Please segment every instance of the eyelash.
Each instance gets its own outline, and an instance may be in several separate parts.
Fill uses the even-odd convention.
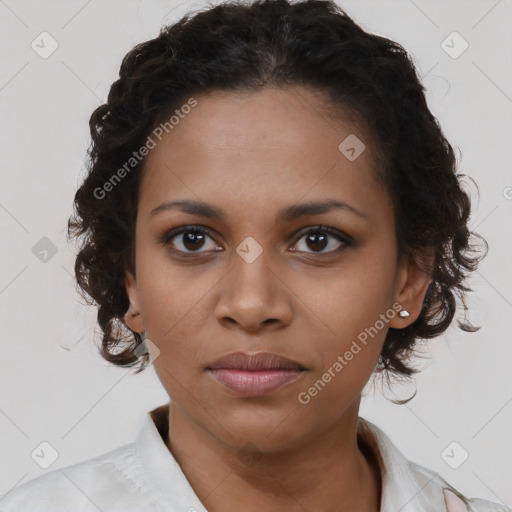
[[[195,225],[190,225],[173,229],[165,233],[159,238],[159,242],[166,247],[170,247],[171,251],[187,257],[208,252],[209,251],[190,251],[188,252],[175,249],[170,243],[174,238],[181,234],[188,232],[192,232],[196,234],[206,235],[215,241],[214,235],[211,230],[203,226]],[[296,243],[309,233],[325,233],[330,235],[343,244],[339,248],[325,252],[306,252],[306,254],[325,255],[331,255],[340,252],[353,245],[353,241],[350,237],[335,229],[327,226],[320,225],[310,227],[300,232],[297,236]],[[300,253],[305,251],[295,251]]]

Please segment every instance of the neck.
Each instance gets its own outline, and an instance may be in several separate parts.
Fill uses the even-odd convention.
[[[171,402],[169,410],[169,429],[166,440],[167,446],[180,465],[191,486],[209,512],[229,512],[237,510],[264,510],[270,512],[285,510],[292,512],[316,511],[329,512],[346,512],[356,510],[363,512],[378,512],[380,508],[381,484],[378,463],[371,451],[357,435],[357,422],[358,406],[325,431],[315,433],[315,436],[285,450],[279,449],[261,452],[251,442],[243,443],[241,447],[227,444],[190,420]]]

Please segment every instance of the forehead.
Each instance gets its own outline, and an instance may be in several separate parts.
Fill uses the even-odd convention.
[[[164,131],[147,158],[139,196],[139,212],[146,214],[162,202],[187,198],[221,205],[228,210],[230,205],[237,210],[265,209],[280,210],[283,206],[299,202],[303,199],[309,201],[335,198],[365,209],[384,207],[389,198],[376,181],[374,171],[375,159],[372,141],[360,127],[341,112],[336,112],[318,95],[307,89],[297,88],[286,89],[265,88],[260,91],[248,93],[222,92],[196,97],[197,105],[176,118],[172,128]],[[358,153],[364,148],[357,158],[350,158],[354,153],[346,153],[347,139]]]

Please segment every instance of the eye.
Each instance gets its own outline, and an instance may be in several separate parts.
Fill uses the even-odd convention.
[[[352,244],[350,237],[332,228],[324,226],[318,226],[313,228],[309,228],[300,238],[299,241],[305,239],[304,245],[307,247],[313,248],[313,253],[319,253],[321,254],[339,252]],[[329,238],[335,239],[338,243],[338,244],[330,242]],[[325,248],[331,246],[331,250],[324,251]],[[299,249],[300,252],[310,252],[303,250]],[[333,249],[332,245],[336,246]]]
[[[177,228],[165,233],[160,239],[160,243],[169,248],[175,252],[189,254],[223,250],[213,239],[209,229],[201,226],[193,225],[195,226],[184,226]],[[298,241],[299,242],[304,239],[304,245],[313,249],[312,253],[322,254],[339,252],[345,248],[352,245],[352,241],[350,237],[332,228],[324,226],[317,226],[303,231]],[[303,252],[311,252],[304,249],[292,249],[292,251]],[[206,242],[209,238],[212,242],[209,249]],[[330,250],[323,250],[333,245]],[[335,242],[330,241],[334,238]]]
[[[208,229],[197,226],[184,226],[170,231],[164,234],[159,241],[165,246],[171,246],[171,250],[175,250],[176,252],[189,253],[206,252],[209,250],[220,250],[218,245],[215,243],[210,244],[210,249],[207,248],[207,251],[200,251],[198,250],[204,248],[206,239],[213,240]],[[176,242],[172,241],[176,238]]]

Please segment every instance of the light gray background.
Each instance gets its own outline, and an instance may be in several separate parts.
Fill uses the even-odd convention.
[[[111,83],[117,78],[121,58],[138,42],[156,37],[161,24],[172,22],[189,10],[206,5],[200,2],[148,1],[0,1],[0,123],[0,160],[2,183],[0,193],[1,264],[0,285],[1,330],[0,381],[0,494],[45,472],[29,456],[42,441],[48,441],[60,454],[48,471],[93,457],[133,440],[145,412],[167,401],[167,396],[151,368],[139,375],[107,365],[97,354],[93,339],[96,308],[83,306],[73,286],[74,247],[66,245],[65,232],[74,193],[83,175],[85,153],[89,143],[88,119],[94,108],[105,101]],[[339,2],[364,28],[396,40],[413,54],[427,88],[429,104],[449,139],[461,152],[461,171],[474,177],[480,188],[480,200],[472,186],[474,209],[471,224],[490,244],[489,254],[472,281],[476,293],[470,294],[471,320],[484,326],[478,333],[467,334],[452,326],[446,334],[425,345],[430,358],[419,362],[426,369],[416,378],[418,394],[408,405],[395,406],[380,395],[379,387],[368,386],[360,414],[381,427],[407,457],[436,471],[467,496],[477,496],[512,505],[512,432],[511,325],[512,312],[511,245],[512,222],[511,125],[511,1],[351,1]],[[440,455],[453,440],[469,453],[469,458],[457,469],[452,469]],[[60,47],[44,60],[30,46],[43,30],[49,32]],[[455,30],[470,44],[467,50],[455,60],[440,45]],[[31,251],[42,237],[50,238],[58,252],[44,264]],[[411,385],[395,389],[396,396],[409,396]]]

